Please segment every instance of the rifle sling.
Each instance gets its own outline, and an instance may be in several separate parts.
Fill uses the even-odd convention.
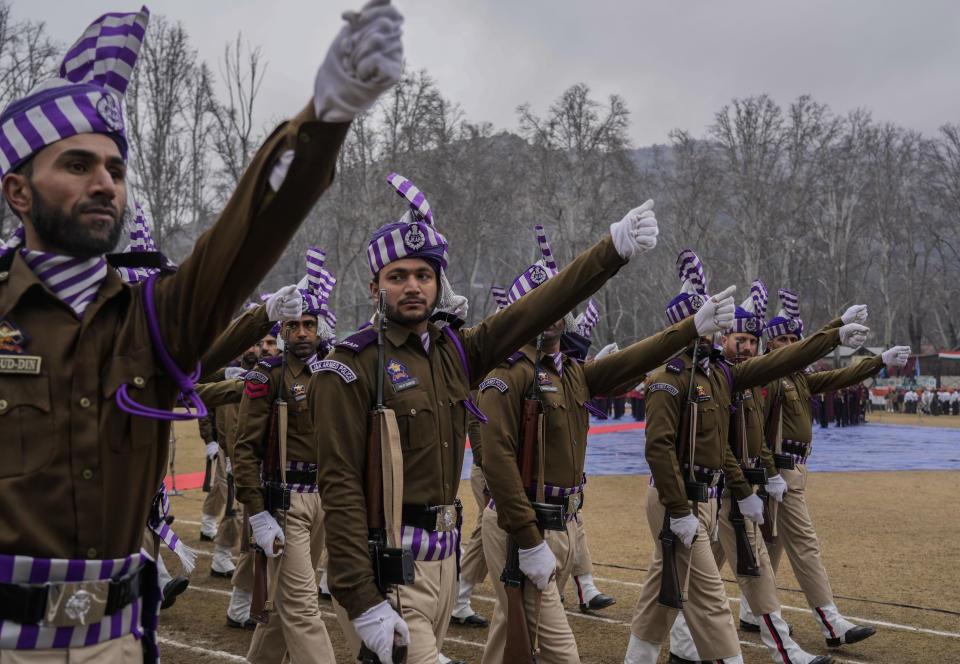
[[[393,547],[400,547],[403,500],[403,459],[398,426],[395,413],[392,409],[383,408],[379,411],[381,439],[381,462],[383,485],[383,498],[384,520],[388,546]]]

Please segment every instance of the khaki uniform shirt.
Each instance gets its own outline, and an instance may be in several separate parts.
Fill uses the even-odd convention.
[[[644,374],[687,345],[697,336],[693,318],[689,318],[657,334],[601,359],[582,366],[571,358],[563,356],[562,375],[558,375],[553,357],[541,355],[539,384],[545,391],[539,393],[544,415],[544,484],[571,489],[582,483],[590,415],[585,405],[592,397],[613,394],[625,382],[636,383]],[[480,407],[490,421],[484,430],[485,476],[496,507],[498,524],[515,539],[521,548],[531,548],[544,541],[522,482],[517,462],[522,440],[518,426],[522,419],[524,402],[530,393],[534,380],[536,349],[532,343],[521,348],[522,356],[515,361],[504,362],[481,383]],[[536,482],[536,467],[532,478]]]
[[[292,352],[286,352],[285,370],[280,356],[260,361],[246,377],[246,385],[239,407],[237,430],[232,459],[237,499],[247,507],[251,515],[264,511],[263,495],[261,491],[261,463],[266,455],[270,419],[274,401],[280,396],[287,404],[288,421],[287,438],[287,461],[317,463],[317,450],[308,394],[310,379],[310,368]]]
[[[840,342],[837,329],[823,329],[803,341],[775,353],[749,359],[735,365],[724,362],[731,379],[715,359],[711,361],[709,376],[698,365],[694,386],[698,412],[693,465],[724,470],[726,485],[738,500],[748,497],[753,490],[745,480],[728,443],[730,417],[731,391],[742,390],[798,370],[833,349]],[[688,351],[654,372],[649,378],[646,393],[647,405],[646,444],[645,455],[662,503],[669,511],[670,517],[679,518],[691,513],[686,496],[685,483],[688,476],[681,468],[677,455],[677,439],[687,397],[691,371],[691,358]]]
[[[38,375],[0,372],[0,552],[41,557],[106,559],[123,557],[139,550],[149,508],[166,470],[170,422],[126,414],[115,402],[117,390],[126,383],[132,399],[151,408],[174,408],[179,390],[156,359],[148,333],[143,285],[124,284],[115,270],[110,271],[81,319],[39,281],[17,250],[9,270],[0,271],[0,319],[23,335],[18,342],[23,354],[42,358]],[[311,103],[295,118],[276,129],[255,156],[215,225],[203,234],[176,273],[158,279],[153,296],[165,346],[184,372],[193,372],[202,353],[228,324],[231,316],[274,263],[333,176],[338,151],[349,125],[316,122]],[[271,192],[267,179],[277,159],[285,150],[295,150],[295,158],[279,191]]]
[[[625,264],[608,236],[554,277],[519,300],[470,329],[455,332],[462,345],[469,374],[468,381],[460,355],[448,334],[429,323],[430,352],[427,356],[418,335],[404,327],[388,324],[385,342],[384,401],[397,415],[403,457],[404,475],[403,503],[423,506],[450,505],[456,498],[464,452],[467,417],[463,402],[489,371],[547,326],[560,318],[598,289]],[[364,477],[368,430],[368,414],[376,402],[378,359],[375,329],[367,329],[339,343],[325,361],[325,367],[313,375],[310,389],[319,445],[320,479],[330,564],[328,571],[331,592],[352,619],[383,599],[376,587],[368,550]]]

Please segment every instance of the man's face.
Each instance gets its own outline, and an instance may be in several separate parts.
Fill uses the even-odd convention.
[[[770,350],[776,350],[796,342],[799,341],[799,337],[794,334],[784,334],[769,340],[767,344]]]
[[[241,362],[244,366],[249,367],[256,363],[259,358],[260,347],[259,344],[250,347],[244,352],[241,358]]]
[[[276,356],[280,353],[277,342],[277,338],[269,334],[263,338],[260,343],[260,357],[272,357]]]
[[[317,318],[311,314],[304,314],[298,319],[284,321],[282,328],[282,333],[291,352],[301,359],[305,359],[316,353],[318,341],[317,332]]]
[[[381,270],[377,281],[370,281],[370,292],[376,300],[380,289],[386,290],[386,307],[388,319],[404,326],[413,326],[428,320],[436,305],[438,294],[437,274],[426,260],[416,258],[404,258],[390,263]]]
[[[725,357],[729,359],[739,356],[750,358],[756,356],[758,351],[759,341],[753,334],[737,332],[721,336],[721,343]]]
[[[26,172],[8,174],[3,180],[3,190],[7,199],[23,220],[27,233],[27,246],[55,253],[84,257],[98,256],[114,250],[123,231],[124,213],[126,202],[126,166],[114,141],[104,134],[79,134],[56,142],[44,148],[35,155]]]
[[[542,336],[543,336],[542,344],[550,344],[559,341],[565,330],[565,323],[564,319],[560,319],[543,330]]]

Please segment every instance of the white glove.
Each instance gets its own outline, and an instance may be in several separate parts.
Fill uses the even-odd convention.
[[[722,332],[731,328],[735,321],[735,303],[732,295],[736,290],[736,286],[731,286],[716,295],[708,297],[706,301],[694,315],[695,326],[699,336],[708,336],[718,331]]]
[[[657,245],[658,223],[654,215],[654,203],[653,199],[649,199],[639,207],[630,210],[622,220],[611,224],[610,231],[615,247],[622,258],[628,259],[635,255],[652,249]]]
[[[275,557],[282,553],[285,538],[282,530],[277,522],[271,514],[267,511],[263,511],[253,515],[249,519],[253,532],[254,537],[257,543],[268,557]],[[274,542],[278,539],[281,545],[278,551],[274,552]]]
[[[764,524],[763,511],[763,502],[756,494],[752,494],[745,499],[737,501],[738,505],[743,516],[760,525]],[[768,489],[769,492],[769,484]]]
[[[215,441],[206,443],[205,448],[206,454],[209,459],[214,459],[218,454],[220,449],[218,443]]]
[[[839,329],[840,344],[855,349],[863,345],[870,329],[857,323],[850,323],[843,326]]]
[[[316,76],[315,85],[314,107],[317,119],[327,122],[346,122],[373,106],[379,95],[400,80],[403,64],[403,49],[401,40],[403,16],[385,0],[370,0],[359,12],[349,11],[341,15],[347,23],[334,39]]]
[[[894,346],[882,353],[881,355],[884,365],[895,365],[902,368],[908,361],[911,349],[910,346]]]
[[[859,305],[854,305],[847,309],[841,317],[841,319],[844,324],[857,323],[862,325],[866,323],[868,315],[867,306],[868,305],[863,304]]]
[[[228,456],[225,460],[225,470],[227,474],[232,474],[232,465],[231,460]]]
[[[699,519],[690,513],[689,515],[679,518],[670,517],[670,529],[680,540],[687,548],[691,547],[699,528]]]
[[[619,348],[616,342],[605,345],[595,356],[594,359],[597,360],[619,351]]]
[[[775,476],[768,478],[765,488],[768,494],[778,502],[782,502],[784,494],[787,492],[788,488],[787,484],[780,474],[775,475]]]
[[[301,315],[302,311],[302,299],[295,284],[291,284],[278,290],[269,297],[265,304],[266,312],[267,316],[270,321],[276,321],[280,322],[288,320],[298,319]]]
[[[393,656],[392,651],[396,640],[396,645],[408,645],[410,641],[409,629],[402,617],[393,609],[387,601],[382,601],[351,621],[355,631],[365,645],[376,654],[380,662],[387,663],[393,662]]]
[[[227,379],[242,378],[248,371],[242,367],[227,367],[225,370],[225,378]]]
[[[557,559],[544,540],[538,545],[529,549],[519,549],[519,566],[522,572],[533,581],[539,590],[544,590],[548,584],[557,567]]]

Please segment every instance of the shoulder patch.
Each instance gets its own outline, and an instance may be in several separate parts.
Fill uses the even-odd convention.
[[[507,360],[511,365],[517,363],[521,358],[525,357],[524,353],[521,351],[517,351],[508,357]]]
[[[370,326],[355,333],[336,344],[335,347],[340,348],[345,348],[355,352],[359,352],[372,343],[376,341],[377,337],[377,330]]]
[[[282,355],[275,356],[270,356],[262,359],[258,362],[258,366],[269,368],[277,367],[281,365],[283,361]]]
[[[509,386],[504,381],[498,378],[490,377],[481,382],[478,388],[481,392],[490,387],[494,387],[502,393],[508,392]]]
[[[357,376],[351,368],[344,363],[334,360],[324,359],[326,360],[318,360],[310,364],[310,369],[311,373],[328,372],[332,372],[336,373],[342,378],[344,382],[348,384],[357,380]]]
[[[678,357],[669,361],[666,365],[666,370],[671,373],[679,374],[683,372],[685,367],[685,362],[682,358]]]
[[[251,382],[257,384],[265,384],[269,382],[269,376],[256,370],[252,370],[247,372],[244,378],[247,382]]]
[[[659,391],[665,391],[673,396],[677,396],[679,393],[679,389],[673,385],[668,383],[658,382],[650,385],[646,388],[646,392],[649,393]]]

